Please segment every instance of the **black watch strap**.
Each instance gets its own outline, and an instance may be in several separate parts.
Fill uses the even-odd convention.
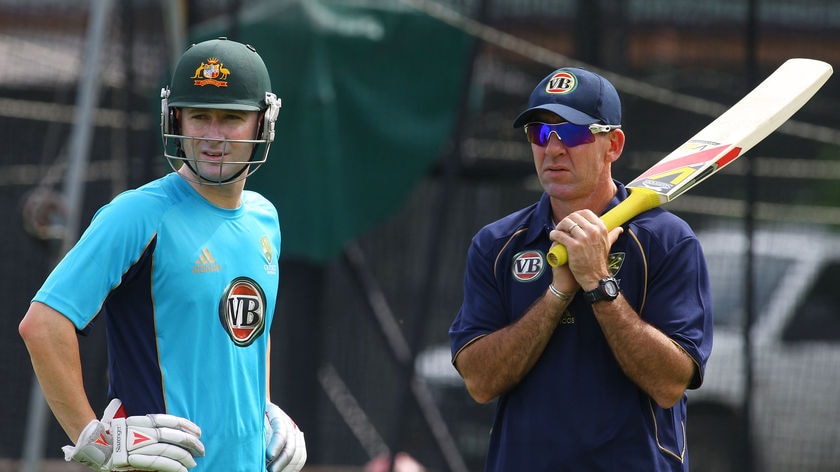
[[[620,291],[619,285],[617,281],[614,277],[610,276],[604,278],[599,281],[599,285],[593,290],[584,292],[584,297],[589,303],[593,303],[601,301],[611,301],[616,299]]]

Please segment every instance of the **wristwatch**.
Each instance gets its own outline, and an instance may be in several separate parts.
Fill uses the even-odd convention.
[[[594,303],[600,301],[611,301],[617,298],[620,290],[619,285],[615,278],[611,276],[600,279],[598,287],[593,290],[584,292],[584,298],[590,303]]]

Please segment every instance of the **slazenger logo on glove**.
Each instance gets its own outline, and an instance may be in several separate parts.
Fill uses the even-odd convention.
[[[110,444],[107,439],[103,434],[100,434],[96,440],[93,442],[101,446],[110,446]]]
[[[112,423],[112,432],[114,439],[114,446],[115,450],[124,451],[122,437],[123,439],[123,431],[125,427],[124,420],[117,423]]]
[[[142,435],[137,432],[134,432],[132,436],[133,436],[133,441],[131,446],[134,446],[141,445],[146,442],[151,441],[152,437],[151,439],[149,436]]]

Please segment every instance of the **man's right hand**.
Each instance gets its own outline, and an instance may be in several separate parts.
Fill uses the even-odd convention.
[[[194,458],[204,456],[204,445],[200,442],[201,431],[198,426],[186,419],[166,414],[153,414],[123,418],[113,418],[121,404],[118,399],[114,399],[108,407],[102,420],[92,420],[81,433],[75,446],[63,446],[66,461],[74,460],[94,469],[100,471],[151,470],[162,472],[184,472],[196,466]]]

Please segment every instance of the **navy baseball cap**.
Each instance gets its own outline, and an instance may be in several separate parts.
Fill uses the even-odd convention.
[[[517,128],[527,124],[535,111],[546,110],[554,113],[571,123],[579,125],[588,125],[599,122],[603,124],[617,126],[621,124],[621,104],[617,91],[609,81],[599,75],[581,68],[561,68],[546,76],[536,87],[530,95],[527,108],[516,117],[512,126]]]

